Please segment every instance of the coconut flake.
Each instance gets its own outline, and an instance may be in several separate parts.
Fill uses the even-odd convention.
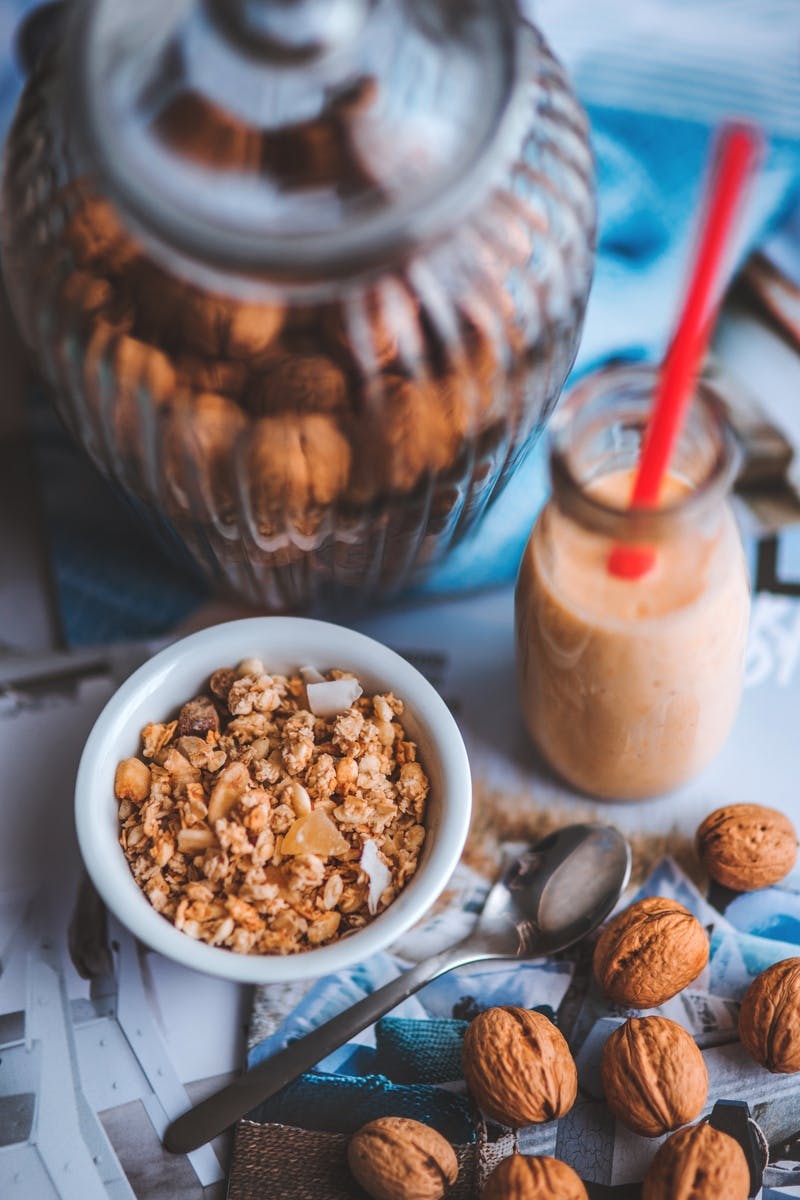
[[[381,858],[376,843],[370,839],[365,842],[359,864],[360,868],[364,871],[368,878],[369,882],[368,907],[370,914],[374,916],[377,912],[381,895],[391,883],[391,873],[388,867]]]
[[[300,668],[300,674],[303,680],[306,685],[326,682],[325,677],[315,666],[306,666]]]
[[[306,684],[306,688],[310,710],[316,716],[327,719],[339,715],[351,707],[362,694],[362,689],[357,680],[350,678]]]

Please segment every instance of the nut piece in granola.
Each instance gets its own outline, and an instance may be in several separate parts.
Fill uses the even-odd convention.
[[[120,841],[135,879],[155,909],[186,935],[242,954],[285,954],[303,952],[363,927],[392,902],[416,871],[425,836],[428,778],[402,725],[403,703],[391,694],[363,695],[359,682],[345,671],[305,669],[289,676],[271,673],[256,656],[233,667],[222,666],[211,675],[206,689],[183,704],[173,720],[149,722],[142,731],[140,756],[124,760],[117,768],[113,787],[119,804]]]
[[[706,818],[697,830],[696,841],[698,856],[710,877],[727,888],[744,892],[772,886],[786,876],[792,869],[797,859],[798,843],[797,833],[790,819],[781,811],[755,804],[734,804],[717,809]]]

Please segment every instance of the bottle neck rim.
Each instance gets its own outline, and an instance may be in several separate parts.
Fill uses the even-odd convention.
[[[681,440],[688,437],[687,427],[693,422],[695,437],[708,438],[708,453],[696,478],[688,479],[689,492],[656,508],[640,507],[620,508],[599,497],[587,485],[622,466],[617,462],[606,471],[599,469],[586,479],[577,469],[575,448],[582,435],[580,430],[595,410],[594,432],[621,421],[635,448],[626,467],[635,468],[658,372],[653,366],[610,366],[590,375],[572,390],[550,427],[550,471],[553,499],[560,510],[587,530],[624,542],[659,542],[699,525],[726,502],[741,464],[741,451],[726,415],[725,406],[710,382],[699,381]],[[640,403],[634,406],[614,405],[615,396],[636,395]]]

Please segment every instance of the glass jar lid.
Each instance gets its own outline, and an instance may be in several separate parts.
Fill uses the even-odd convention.
[[[69,79],[78,81],[76,123],[80,147],[102,184],[143,232],[200,262],[251,276],[311,278],[360,270],[446,230],[487,193],[521,136],[519,16],[515,0],[135,0],[89,0],[76,7],[68,41]]]

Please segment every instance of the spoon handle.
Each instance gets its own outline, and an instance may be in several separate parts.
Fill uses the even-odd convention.
[[[169,1125],[164,1138],[165,1148],[176,1153],[188,1153],[209,1141],[343,1044],[357,1033],[377,1020],[435,978],[480,956],[455,947],[416,965],[321,1026],[290,1044],[282,1050],[247,1070],[233,1082],[188,1110]]]

